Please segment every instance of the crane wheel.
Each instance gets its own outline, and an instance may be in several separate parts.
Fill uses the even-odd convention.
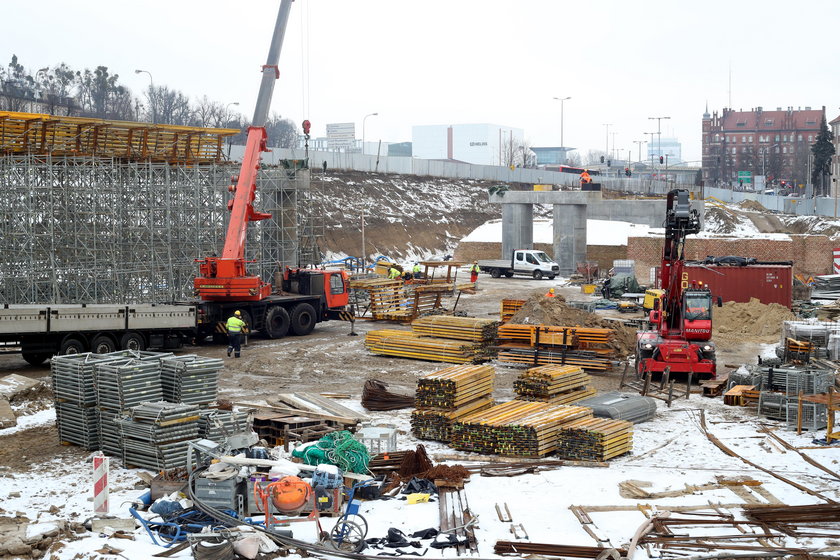
[[[266,337],[273,339],[285,337],[288,333],[291,322],[290,316],[287,310],[280,306],[272,306],[267,311],[265,317],[263,332]]]
[[[313,306],[307,303],[300,303],[293,308],[291,314],[291,327],[292,331],[295,335],[302,336],[310,334],[314,328],[316,321],[316,315]]]

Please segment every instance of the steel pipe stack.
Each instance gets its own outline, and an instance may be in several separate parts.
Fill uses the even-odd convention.
[[[204,409],[200,411],[200,418],[198,422],[198,437],[219,443],[223,443],[226,438],[234,434],[252,431],[252,424],[249,420],[247,413],[214,409]]]

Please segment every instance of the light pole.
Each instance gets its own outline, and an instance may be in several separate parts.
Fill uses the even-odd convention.
[[[643,134],[648,135],[652,138],[646,143],[653,143],[653,136],[657,134],[658,133],[652,132],[646,132]],[[654,157],[651,153],[651,168],[655,167],[654,166],[653,161],[653,157]]]
[[[365,131],[366,119],[371,116],[378,116],[378,112],[375,112],[364,116],[363,121],[363,135],[362,150],[363,156],[365,153]]]
[[[154,87],[152,74],[149,71],[140,69],[135,69],[135,74],[145,73],[148,74],[150,80],[149,95],[149,101],[152,108],[153,124],[156,124],[156,111],[155,104],[153,99]]]
[[[561,143],[560,147],[563,148],[564,146],[564,102],[572,98],[570,97],[561,98],[557,97],[552,98],[561,102]]]
[[[670,116],[661,116],[659,117],[649,117],[649,120],[657,120],[657,136],[658,140],[657,155],[661,157],[662,156],[661,147],[661,120],[666,119],[666,120],[670,119]]]
[[[609,156],[609,127],[613,124],[611,123],[605,123],[602,125],[606,127],[606,142],[605,155]]]
[[[634,140],[633,142],[638,145],[638,150],[639,156],[638,160],[640,164],[641,162],[641,153],[642,145],[648,142],[644,140]]]

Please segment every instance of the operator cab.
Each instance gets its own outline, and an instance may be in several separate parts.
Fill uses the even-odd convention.
[[[707,290],[688,290],[684,292],[683,303],[683,326],[686,340],[707,340],[711,339],[712,299],[711,293]]]

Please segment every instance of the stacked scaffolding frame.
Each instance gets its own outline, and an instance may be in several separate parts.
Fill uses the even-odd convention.
[[[45,155],[31,153],[0,155],[0,235],[4,250],[0,259],[0,303],[74,303],[173,302],[193,299],[193,279],[198,269],[194,259],[220,253],[226,231],[228,186],[238,167],[220,162],[195,163]],[[270,283],[278,266],[296,266],[320,262],[317,240],[320,221],[313,213],[313,195],[310,190],[310,172],[303,161],[261,168],[255,207],[272,214],[271,219],[250,225],[245,258],[254,261],[248,270]]]

